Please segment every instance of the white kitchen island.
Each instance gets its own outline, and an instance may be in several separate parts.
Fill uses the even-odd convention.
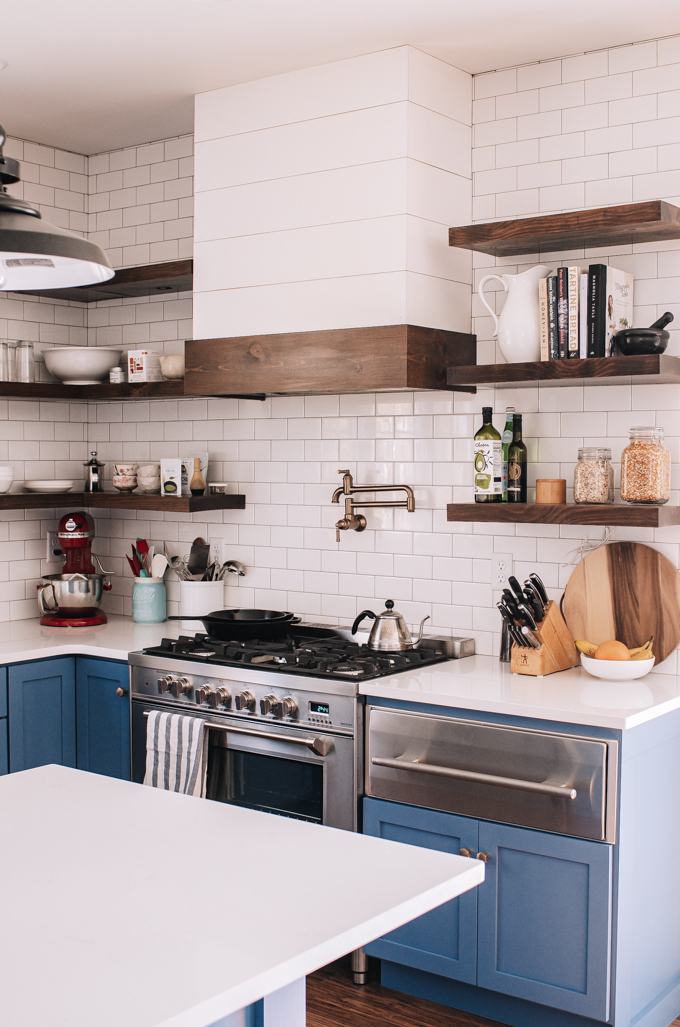
[[[48,766],[0,778],[0,1021],[10,1027],[248,1027],[305,1027],[304,978],[308,973],[483,882],[483,862],[176,794],[58,766]]]

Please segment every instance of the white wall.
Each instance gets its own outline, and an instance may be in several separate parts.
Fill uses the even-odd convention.
[[[470,218],[470,75],[406,46],[196,96],[196,176],[194,337],[202,338],[407,323],[469,332],[470,254],[447,247],[445,227]]]

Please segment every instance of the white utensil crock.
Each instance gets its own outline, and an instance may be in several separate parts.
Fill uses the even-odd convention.
[[[479,297],[493,318],[495,329],[493,337],[498,339],[499,347],[503,356],[507,362],[540,361],[540,333],[538,287],[539,280],[552,273],[552,269],[544,265],[538,265],[520,274],[486,275],[479,283]],[[501,314],[498,318],[484,296],[483,289],[485,283],[493,279],[500,281],[508,295]]]
[[[184,616],[195,615],[205,615],[215,611],[224,609],[224,581],[180,581],[180,615]],[[181,627],[188,629],[193,633],[205,630],[200,622],[195,620],[181,621]]]

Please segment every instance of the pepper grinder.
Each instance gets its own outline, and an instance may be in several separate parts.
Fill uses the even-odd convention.
[[[99,462],[97,459],[97,451],[91,451],[91,459],[83,464],[86,469],[86,478],[84,486],[84,491],[89,493],[102,492],[103,490],[100,473],[100,468],[105,467],[105,462]]]

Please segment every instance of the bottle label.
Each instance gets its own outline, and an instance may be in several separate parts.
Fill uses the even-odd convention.
[[[474,485],[476,494],[494,495],[502,493],[502,444],[500,440],[482,439],[475,439],[475,453],[474,462],[475,470]]]
[[[508,482],[507,491],[510,492],[519,494],[521,490],[522,464],[514,460],[508,460]]]

